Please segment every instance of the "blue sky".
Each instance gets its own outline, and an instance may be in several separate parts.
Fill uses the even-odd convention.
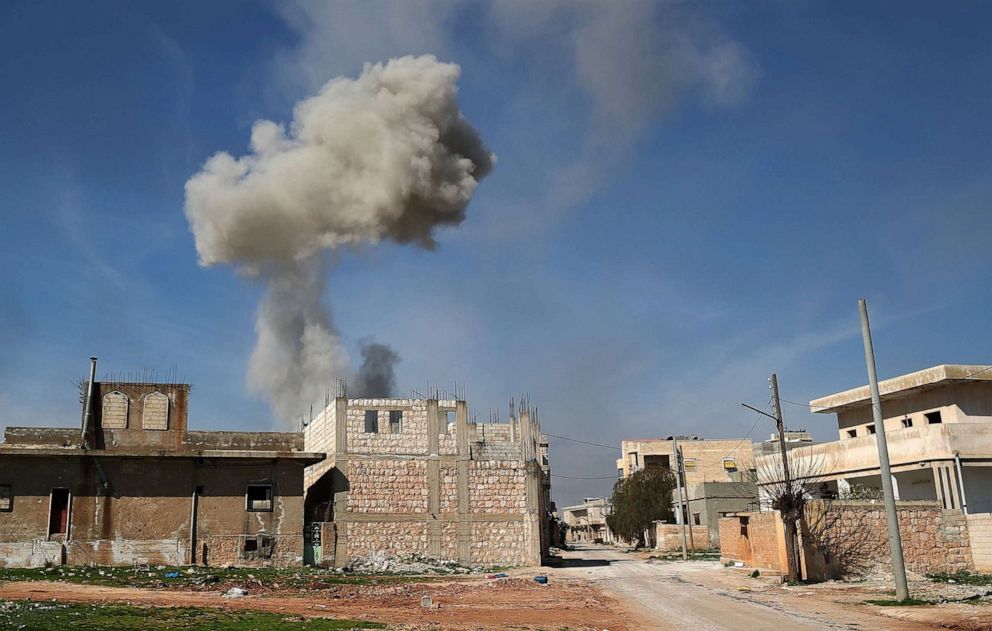
[[[439,232],[437,252],[388,244],[337,254],[325,300],[354,358],[359,340],[371,336],[398,349],[400,390],[463,380],[480,419],[524,391],[531,394],[547,431],[600,443],[677,433],[765,439],[772,428],[738,405],[766,403],[768,373],[778,371],[784,398],[800,402],[866,382],[855,301],[865,295],[872,311],[880,376],[891,376],[941,363],[990,363],[992,195],[992,43],[986,35],[992,9],[981,3],[694,3],[636,4],[431,2],[339,4],[212,2],[9,2],[0,7],[0,191],[0,343],[0,425],[70,425],[79,422],[73,382],[84,376],[89,354],[101,356],[101,371],[177,370],[194,385],[190,420],[201,429],[273,428],[269,406],[244,388],[261,286],[225,267],[200,268],[183,211],[183,185],[216,150],[244,154],[254,120],[291,121],[293,104],[337,75],[357,76],[364,62],[427,52],[462,66],[460,107],[498,157],[496,169],[479,187],[462,226]],[[614,473],[611,451],[554,440],[553,467],[562,475],[597,477]],[[557,479],[554,487],[560,504],[608,492],[610,480]],[[833,419],[786,405],[786,422],[828,440],[835,435]]]

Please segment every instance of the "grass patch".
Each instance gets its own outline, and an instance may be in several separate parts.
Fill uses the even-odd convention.
[[[85,566],[58,566],[46,568],[0,568],[0,581],[55,581],[116,587],[170,588],[183,589],[219,589],[223,586],[239,586],[249,588],[289,588],[302,590],[327,588],[336,585],[364,585],[403,582],[440,580],[441,577],[429,577],[406,575],[353,575],[322,568],[303,567],[275,568],[171,567],[167,566],[145,567]]]
[[[698,560],[711,561],[720,559],[720,553],[719,549],[712,549],[708,550],[704,550],[688,552],[687,556],[690,561]],[[649,556],[650,559],[668,561],[683,561],[681,551],[674,551],[662,554]]]
[[[123,629],[139,631],[153,631],[175,629],[210,631],[247,631],[251,630],[294,631],[323,631],[353,629],[385,629],[384,624],[353,620],[335,620],[319,618],[306,618],[271,613],[198,608],[148,608],[114,605],[59,604],[44,602],[6,601],[0,603],[0,628],[23,628],[35,631],[62,631],[69,628],[81,628],[96,631],[119,631]]]
[[[936,601],[917,599],[911,597],[904,600],[886,599],[876,599],[863,601],[864,603],[879,606],[927,606],[937,604]]]
[[[986,574],[977,574],[965,571],[950,573],[932,573],[926,574],[927,578],[935,582],[982,586],[992,586],[992,575]]]

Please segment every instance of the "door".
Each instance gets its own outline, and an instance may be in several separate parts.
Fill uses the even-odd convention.
[[[69,493],[68,489],[52,489],[50,504],[49,531],[49,536],[56,535],[66,536],[68,532],[69,506]]]
[[[319,566],[322,560],[322,545],[321,536],[322,522],[310,522],[305,525],[304,534],[304,561],[306,565]]]

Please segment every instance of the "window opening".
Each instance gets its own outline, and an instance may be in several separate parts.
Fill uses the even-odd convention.
[[[61,488],[59,489],[52,489],[51,494],[49,529],[49,535],[56,534],[67,534],[68,530],[69,500],[69,493],[68,489]]]
[[[254,512],[268,512],[272,511],[273,500],[272,485],[248,485],[246,495],[246,510]]]
[[[365,433],[378,433],[378,410],[366,410],[364,420],[364,429]]]
[[[402,432],[402,426],[403,412],[400,410],[391,410],[389,413],[389,425],[390,433],[397,434]]]

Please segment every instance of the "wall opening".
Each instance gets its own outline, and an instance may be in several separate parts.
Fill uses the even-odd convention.
[[[49,536],[54,535],[66,535],[68,531],[69,505],[69,489],[58,488],[51,491],[50,511],[49,522]]]
[[[248,485],[246,495],[246,510],[254,512],[271,512],[273,503],[273,494],[272,485]]]
[[[942,422],[941,412],[939,411],[929,412],[924,415],[926,419],[928,424],[941,424]]]
[[[391,410],[389,413],[389,431],[393,434],[397,434],[402,432],[402,428],[403,410]]]
[[[0,512],[12,512],[13,500],[12,489],[11,485],[0,485]]]
[[[364,429],[365,433],[378,433],[378,410],[366,410],[364,418]]]

